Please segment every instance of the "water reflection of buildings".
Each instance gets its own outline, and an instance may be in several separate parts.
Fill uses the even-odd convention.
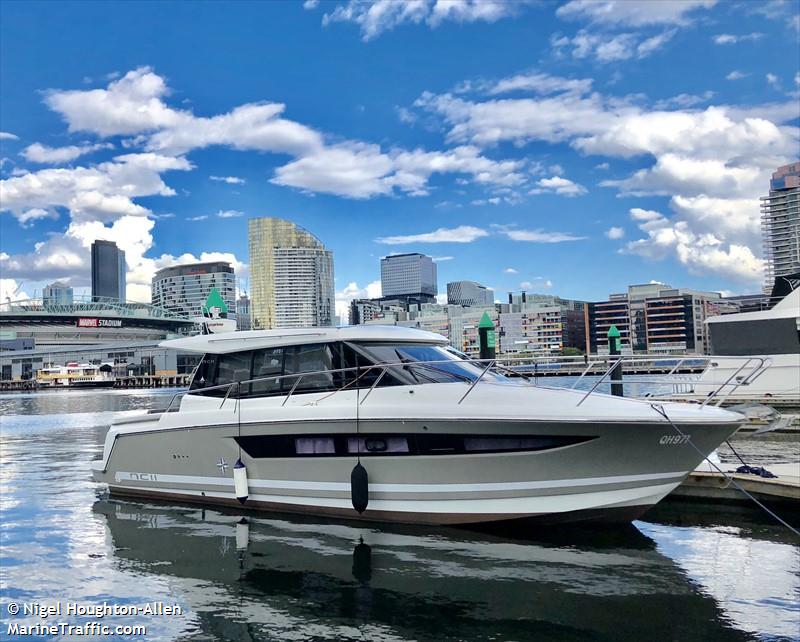
[[[486,639],[494,636],[500,639],[639,639],[650,631],[668,639],[745,639],[744,634],[732,629],[716,602],[697,589],[678,566],[655,549],[651,540],[641,535],[610,547],[517,541],[457,530],[424,531],[403,527],[365,529],[338,523],[255,518],[243,539],[240,516],[188,508],[170,509],[132,503],[99,501],[94,513],[105,515],[119,564],[135,572],[184,578],[188,581],[172,588],[187,600],[206,634],[236,639],[283,637],[290,630],[298,637],[386,639]]]

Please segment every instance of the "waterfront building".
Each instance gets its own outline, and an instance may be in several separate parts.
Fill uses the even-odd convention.
[[[383,298],[400,297],[415,297],[423,303],[434,302],[438,292],[437,279],[437,266],[431,257],[418,253],[408,253],[386,256],[381,259],[381,278],[382,294]]]
[[[212,289],[216,289],[229,310],[235,309],[235,277],[234,270],[229,262],[212,262],[185,264],[167,267],[157,271],[152,280],[151,291],[151,300],[154,305],[187,317],[196,317],[203,315],[203,307]]]
[[[761,226],[763,238],[765,263],[765,292],[770,292],[776,277],[781,277],[800,272],[800,161],[777,168],[770,182],[769,195],[761,198]]]
[[[708,335],[705,321],[707,317],[731,311],[733,306],[726,304],[719,293],[697,291],[684,288],[677,289],[665,284],[630,285],[627,293],[611,294],[608,300],[587,305],[588,349],[593,353],[608,354],[608,331],[613,324],[620,333],[622,354],[646,353],[663,354],[706,354],[708,350]]]
[[[316,236],[292,222],[270,217],[249,219],[248,224],[249,256],[251,275],[251,317],[253,329],[332,326],[335,314],[333,256]]]
[[[95,240],[91,246],[91,288],[93,300],[114,299],[122,302],[126,301],[126,269],[125,252],[119,249],[113,241]]]
[[[236,312],[237,330],[240,331],[252,330],[250,299],[247,294],[241,294],[236,302]]]
[[[44,287],[43,291],[42,302],[45,307],[61,305],[72,305],[73,301],[73,288],[61,282],[58,281]]]
[[[470,307],[481,306],[490,306],[494,305],[494,292],[485,286],[473,281],[455,281],[447,284],[447,303],[451,305],[458,305]]]

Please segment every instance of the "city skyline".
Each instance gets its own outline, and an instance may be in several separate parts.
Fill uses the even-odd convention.
[[[668,282],[680,287],[739,293],[757,292],[763,284],[759,197],[768,195],[770,176],[778,166],[798,160],[797,5],[770,2],[770,12],[705,0],[660,3],[661,11],[641,11],[642,3],[605,2],[602,16],[585,3],[497,5],[491,18],[464,11],[409,20],[391,13],[373,21],[346,2],[242,4],[233,13],[212,4],[190,12],[175,2],[161,5],[164,29],[181,25],[183,40],[145,43],[132,38],[148,10],[132,3],[108,8],[116,19],[92,36],[96,57],[71,55],[89,35],[92,5],[61,3],[45,12],[36,4],[6,3],[0,41],[0,72],[19,81],[3,84],[0,147],[2,190],[2,300],[12,292],[30,295],[56,280],[68,283],[78,295],[90,291],[89,246],[94,239],[114,240],[127,255],[129,299],[149,301],[148,285],[157,269],[180,263],[223,260],[248,279],[246,219],[274,215],[312,230],[336,256],[337,316],[342,316],[348,299],[379,295],[381,256],[418,251],[436,259],[440,285],[471,279],[493,289],[500,301],[511,290],[550,292],[577,299],[598,300],[633,283]],[[35,20],[44,44],[33,58],[18,34]],[[198,60],[183,55],[183,44],[213,41],[219,45]],[[241,39],[246,24],[258,24],[264,33],[254,41]],[[60,26],[68,18],[77,31],[66,35]]]

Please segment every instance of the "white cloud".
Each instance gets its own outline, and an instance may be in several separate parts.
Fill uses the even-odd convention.
[[[436,257],[433,257],[433,261],[436,262],[443,262],[452,260],[455,258],[452,256],[440,256]]]
[[[616,226],[612,226],[604,233],[608,238],[612,240],[617,240],[622,238],[625,236],[625,232],[624,228]]]
[[[767,73],[765,77],[766,77],[767,83],[771,86],[776,89],[780,89],[781,85],[780,81],[777,75],[771,73]]]
[[[188,217],[185,220],[193,222],[197,222],[206,220],[210,217],[207,215],[196,215],[198,216]]]
[[[516,161],[495,161],[479,154],[475,147],[463,146],[441,152],[395,149],[385,152],[377,145],[359,141],[340,140],[327,143],[325,134],[283,117],[285,104],[264,102],[241,105],[226,113],[207,117],[197,117],[190,110],[172,108],[164,101],[170,92],[165,80],[148,67],[140,67],[109,83],[105,89],[65,91],[51,89],[46,96],[46,103],[65,118],[71,131],[88,131],[100,136],[133,136],[122,141],[126,147],[140,147],[163,156],[174,156],[213,145],[220,145],[240,150],[255,150],[291,156],[291,160],[276,170],[271,182],[313,192],[324,192],[352,198],[368,198],[402,192],[411,195],[428,194],[427,180],[434,173],[466,173],[475,182],[486,185],[511,185],[524,179],[514,171],[523,163]],[[237,185],[238,177],[217,176],[213,178]]]
[[[429,194],[427,182],[433,173],[457,173],[470,175],[475,183],[495,186],[508,186],[523,183],[524,177],[517,172],[523,165],[522,161],[494,161],[480,154],[478,148],[471,146],[460,146],[444,152],[428,152],[421,150],[393,150],[389,153],[382,152],[378,146],[361,143],[345,143],[328,147],[278,168],[271,182],[312,191],[325,192],[356,198],[368,198],[378,195],[389,195],[396,189],[414,196]]]
[[[745,283],[756,284],[762,281],[763,261],[755,256],[749,247],[735,243],[725,243],[719,236],[712,233],[698,233],[692,230],[688,222],[677,217],[670,219],[655,211],[631,210],[632,219],[638,222],[646,237],[627,243],[625,251],[654,260],[661,260],[669,256],[673,256],[692,273],[703,276],[711,273],[723,278],[736,280]]]
[[[514,241],[542,243],[558,243],[582,240],[586,237],[572,235],[572,234],[560,232],[550,232],[539,229],[535,230],[526,230],[507,225],[493,225],[492,227],[501,234]]]
[[[377,298],[381,298],[381,284],[380,280],[376,280],[361,288],[354,281],[349,283],[344,289],[335,293],[335,299],[336,315],[342,319],[347,319],[349,315],[349,310],[350,302],[354,299]]]
[[[416,24],[425,23],[433,28],[448,20],[459,22],[494,22],[502,18],[514,15],[531,0],[520,0],[511,3],[504,0],[373,0],[369,2],[358,0],[350,0],[345,4],[337,5],[333,11],[323,16],[323,26],[336,22],[352,22],[360,27],[363,41],[372,40],[384,32],[404,24]]]
[[[545,95],[562,92],[583,94],[591,90],[593,80],[589,79],[568,79],[544,73],[520,74],[499,80],[488,88],[488,93],[494,95],[516,91],[527,91]]]
[[[311,10],[316,8],[319,4],[319,0],[305,0],[303,4],[303,8],[306,10]]]
[[[418,243],[469,243],[481,238],[490,235],[487,231],[480,228],[466,225],[462,225],[455,228],[439,228],[432,232],[413,235],[400,235],[375,238],[376,242],[384,244],[395,245]]]
[[[603,162],[596,165],[595,164],[595,169],[602,170],[606,170],[610,169],[610,164],[607,162]]]
[[[50,219],[58,219],[58,212],[54,210],[50,210],[39,208],[31,208],[20,212],[15,216],[19,223],[23,227],[29,227],[33,221],[49,218]]]
[[[187,171],[193,167],[186,159],[160,156],[153,154],[126,154],[92,167],[58,168],[43,169],[35,172],[22,172],[0,182],[0,210],[8,210],[17,218],[30,208],[49,209],[63,207],[70,210],[73,220],[109,220],[123,216],[147,216],[151,211],[131,200],[136,197],[157,195],[170,196],[176,193],[164,183],[160,176],[161,172],[173,170]]]
[[[113,149],[113,145],[105,143],[78,145],[74,145],[57,148],[48,147],[39,143],[34,143],[22,150],[21,154],[27,161],[43,164],[63,164],[74,160],[83,155],[96,151],[104,149]]]
[[[659,110],[667,109],[675,107],[682,108],[687,108],[707,102],[713,98],[715,92],[708,90],[701,95],[690,94],[682,93],[672,97],[660,100],[654,103],[654,107]]]
[[[219,218],[224,218],[222,219],[241,217],[244,215],[244,212],[236,210],[219,210],[216,215]]]
[[[738,70],[734,70],[726,75],[726,79],[732,81],[738,80],[742,79],[751,75],[750,73]]]
[[[646,58],[666,45],[677,33],[677,29],[671,29],[647,38],[635,33],[623,33],[611,34],[603,32],[591,32],[585,29],[581,29],[572,37],[556,34],[551,39],[551,44],[557,57],[563,56],[565,49],[569,49],[573,58],[581,60],[586,59],[601,63],[610,63],[634,58],[641,59]]]
[[[18,136],[8,132],[0,131],[0,140],[18,140]]]
[[[25,283],[12,279],[0,278],[0,302],[4,303],[8,301],[22,301],[32,298],[22,288]],[[0,263],[7,255],[0,253]]]
[[[530,190],[530,194],[554,193],[559,195],[563,195],[569,197],[575,197],[586,193],[587,191],[585,187],[570,180],[562,177],[554,176],[555,177],[541,179],[536,182],[537,188]]]
[[[238,185],[242,185],[246,183],[246,180],[242,178],[233,176],[215,176],[213,175],[209,177],[212,181],[224,182],[228,184]]]
[[[504,273],[511,274],[518,274],[518,270],[517,270],[514,268],[509,267],[509,268],[504,269]]]
[[[579,19],[605,25],[645,26],[663,24],[685,25],[690,22],[689,14],[701,8],[712,8],[717,0],[659,0],[655,2],[651,0],[571,0],[557,9],[556,15],[563,19]]]
[[[739,35],[727,34],[718,34],[713,37],[713,42],[718,45],[722,45],[735,44],[739,42],[754,41],[761,39],[764,35],[762,32],[751,32],[753,33]]]

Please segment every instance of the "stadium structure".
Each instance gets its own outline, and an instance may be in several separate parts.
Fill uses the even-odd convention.
[[[196,332],[198,327],[193,319],[151,304],[136,302],[122,302],[116,299],[85,296],[75,296],[71,304],[60,304],[34,299],[0,302],[0,364],[3,380],[31,378],[36,370],[48,363],[63,365],[68,361],[87,362],[112,360],[122,368],[153,371],[178,372],[192,366],[188,362],[182,366],[179,355],[167,354],[157,347],[162,340]]]

